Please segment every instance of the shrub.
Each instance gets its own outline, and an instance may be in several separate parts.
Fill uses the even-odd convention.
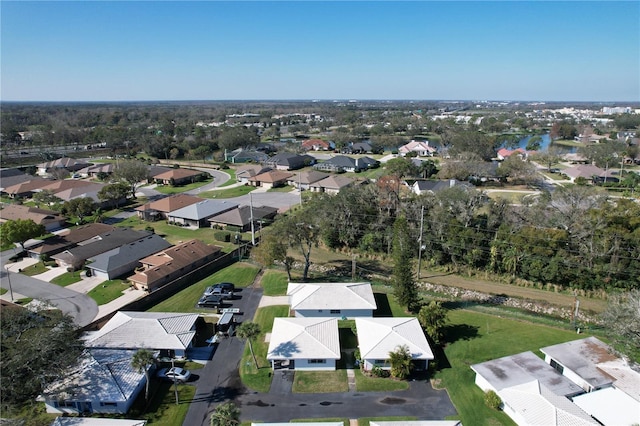
[[[493,409],[498,410],[500,407],[502,403],[501,399],[493,390],[489,390],[489,391],[485,393],[484,399],[487,406]]]
[[[219,231],[214,233],[214,237],[217,241],[230,242],[231,235],[229,232],[223,231]]]
[[[376,365],[375,367],[374,365],[370,372],[372,376],[383,378],[389,377],[390,375],[389,371],[385,370],[384,370],[380,367]]]
[[[155,231],[154,227],[149,225],[145,227],[145,230],[151,232],[151,233],[155,233]]]

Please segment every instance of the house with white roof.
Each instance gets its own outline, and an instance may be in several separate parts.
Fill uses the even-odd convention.
[[[87,333],[85,337],[85,346],[89,348],[128,349],[146,349],[154,351],[167,350],[173,352],[176,358],[186,357],[186,351],[192,347],[196,332],[196,325],[199,315],[186,313],[134,312],[119,311],[99,330]]]
[[[413,140],[408,143],[398,148],[398,154],[401,156],[405,156],[410,153],[416,153],[420,157],[429,157],[434,155],[438,150],[434,147],[429,145],[429,141],[417,141]]]
[[[146,378],[144,373],[138,373],[131,365],[132,358],[136,351],[132,350],[87,349],[80,358],[77,367],[58,381],[47,387],[37,400],[44,401],[47,413],[72,414],[98,413],[103,414],[126,414],[140,392],[144,389]]]
[[[373,311],[377,308],[371,284],[367,282],[359,283],[289,283],[287,290],[290,308],[294,312],[296,317],[328,317],[341,318],[372,317]]]
[[[60,416],[55,419],[51,426],[145,426],[148,422],[145,420],[120,419],[104,418],[82,417],[64,417]]]
[[[413,317],[374,317],[370,318],[355,318],[357,332],[358,344],[365,371],[370,370],[375,366],[389,371],[391,366],[389,362],[389,353],[396,350],[400,346],[406,345],[411,353],[414,369],[418,371],[427,370],[429,360],[434,360],[434,354],[417,319]]]
[[[341,358],[337,318],[323,318],[275,318],[274,321],[267,353],[267,358],[271,363],[273,369],[285,368],[308,371],[329,370],[335,370],[336,361]]]
[[[585,412],[568,398],[584,393],[581,388],[560,374],[532,352],[528,351],[522,353],[488,361],[470,366],[476,374],[475,384],[485,392],[492,390],[501,398],[503,411],[507,414],[519,425],[589,425],[598,424]]]
[[[370,426],[462,426],[461,421],[457,420],[414,420],[392,421],[374,421],[370,421]]]
[[[182,226],[187,226],[192,228],[209,227],[208,219],[214,216],[228,211],[237,208],[239,204],[224,200],[219,200],[205,199],[205,200],[195,203],[171,212],[167,213],[167,217],[169,221]]]

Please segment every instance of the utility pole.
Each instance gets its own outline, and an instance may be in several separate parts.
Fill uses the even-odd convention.
[[[356,256],[354,253],[352,256],[352,281],[355,281],[356,269]]]
[[[250,197],[250,218],[251,232],[252,240],[252,244],[254,247],[256,243],[255,240],[255,229],[253,211],[252,197],[252,193],[249,193]]]
[[[12,289],[12,287],[10,279],[9,265],[5,265],[5,269],[7,274],[7,279],[8,281],[10,294],[11,302],[14,302],[14,297]]]
[[[421,277],[421,260],[423,247],[422,242],[423,232],[424,210],[424,205],[423,207],[422,205],[421,210],[420,230],[419,232],[420,234],[418,239],[419,245],[418,269],[417,275],[419,280]]]

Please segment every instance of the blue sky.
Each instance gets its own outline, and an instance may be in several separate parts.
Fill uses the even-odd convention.
[[[593,1],[589,2],[456,1],[356,2],[265,1],[135,2],[32,2],[1,1],[0,94],[1,100],[39,101],[200,100],[255,99],[435,99],[583,101],[640,101],[640,2]]]

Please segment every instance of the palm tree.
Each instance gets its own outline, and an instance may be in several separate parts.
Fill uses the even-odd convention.
[[[412,358],[410,350],[407,345],[401,345],[396,347],[394,351],[389,352],[389,360],[391,367],[390,372],[392,376],[400,379],[404,379],[408,377],[411,371],[412,367]]]
[[[249,347],[257,370],[259,368],[256,357],[253,350],[252,344],[252,340],[258,336],[261,332],[260,327],[257,323],[249,322],[243,322],[238,328],[236,333],[238,337],[248,339]]]
[[[240,411],[236,405],[232,402],[228,402],[220,405],[215,409],[210,418],[210,426],[235,426],[239,424]]]
[[[150,380],[149,373],[149,369],[154,362],[154,357],[152,352],[146,349],[140,349],[133,355],[131,363],[132,367],[139,373],[144,372],[146,378],[145,395],[145,399],[148,400],[149,392]]]

